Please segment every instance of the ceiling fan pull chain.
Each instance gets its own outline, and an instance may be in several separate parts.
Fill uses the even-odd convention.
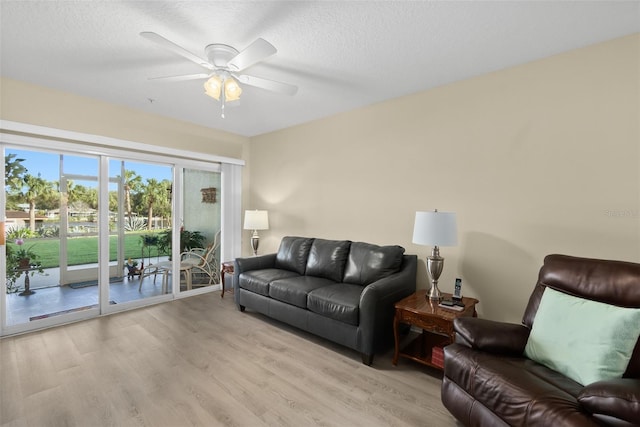
[[[225,94],[223,89],[221,92],[221,118],[225,119]]]

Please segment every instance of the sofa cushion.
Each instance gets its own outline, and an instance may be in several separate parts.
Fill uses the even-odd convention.
[[[404,248],[400,246],[381,246],[360,242],[352,242],[351,244],[344,275],[344,282],[349,283],[357,284],[365,286],[399,271],[403,260]]]
[[[269,284],[275,280],[293,277],[299,277],[299,275],[291,271],[279,269],[269,268],[271,269],[253,270],[241,273],[238,278],[239,287],[264,296],[269,296]]]
[[[359,324],[359,307],[360,295],[363,291],[364,287],[357,285],[342,283],[335,284],[322,287],[309,292],[307,299],[307,307],[311,311],[329,318],[356,326]]]
[[[305,274],[310,276],[323,277],[337,282],[341,282],[343,276],[345,264],[349,253],[350,241],[340,241],[320,239],[314,239],[310,251],[306,267]]]
[[[310,276],[297,277],[275,280],[269,286],[269,296],[274,299],[303,308],[307,308],[307,296],[310,291],[328,285],[334,284],[334,282],[328,279]]]
[[[305,274],[306,265],[310,249],[314,239],[310,238],[286,236],[282,240],[280,246],[276,255],[275,266],[277,268],[289,270],[301,274]]]
[[[640,309],[620,307],[569,295],[547,287],[542,296],[524,352],[527,357],[561,373],[584,385],[603,380],[621,378],[627,367],[640,333]]]

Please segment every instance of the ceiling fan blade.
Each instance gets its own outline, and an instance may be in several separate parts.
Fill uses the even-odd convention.
[[[197,56],[167,39],[153,32],[141,32],[140,36],[159,45],[164,48],[185,58],[207,69],[212,70],[213,67],[208,61]]]
[[[234,71],[240,71],[245,69],[258,62],[259,62],[276,53],[277,49],[267,41],[261,38],[260,37],[245,49],[239,53],[228,62],[228,67]]]
[[[294,85],[252,76],[241,74],[243,75],[234,75],[240,82],[248,85],[291,96],[296,94],[298,90],[298,87]]]
[[[208,78],[212,74],[208,73],[201,73],[197,74],[179,75],[171,76],[153,77],[147,79],[149,80],[158,80],[168,82],[175,82]]]

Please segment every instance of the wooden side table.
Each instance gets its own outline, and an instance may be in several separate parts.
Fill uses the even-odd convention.
[[[407,297],[395,304],[394,328],[395,348],[393,365],[397,365],[398,357],[404,357],[434,368],[442,370],[441,366],[434,364],[432,360],[432,351],[435,346],[442,347],[455,341],[455,333],[453,327],[454,318],[469,316],[477,317],[476,305],[479,301],[473,298],[463,297],[462,301],[466,307],[461,311],[439,307],[437,301],[432,301],[425,298],[427,291],[421,290]],[[417,326],[423,330],[421,334],[403,349],[399,348],[399,335],[398,328],[401,323]],[[443,294],[443,298],[451,298],[451,294]]]
[[[223,262],[222,264],[221,275],[221,284],[222,288],[221,293],[221,298],[225,297],[224,296],[225,288],[225,274],[228,274],[233,275],[234,273],[234,264],[233,260],[228,262]]]

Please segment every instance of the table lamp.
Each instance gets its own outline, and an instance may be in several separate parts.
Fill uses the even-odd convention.
[[[266,210],[245,210],[244,229],[249,230],[253,230],[251,238],[251,246],[253,250],[254,256],[257,256],[257,253],[259,245],[259,239],[258,230],[265,230],[269,229],[268,214]]]
[[[416,212],[414,225],[413,242],[420,245],[433,245],[432,254],[427,257],[427,268],[431,281],[431,286],[427,298],[431,300],[441,300],[441,293],[437,286],[439,278],[443,269],[444,262],[444,258],[440,256],[439,250],[439,246],[453,246],[457,245],[457,237],[456,214],[452,212],[438,212],[437,209],[433,211],[422,212],[420,211]]]

